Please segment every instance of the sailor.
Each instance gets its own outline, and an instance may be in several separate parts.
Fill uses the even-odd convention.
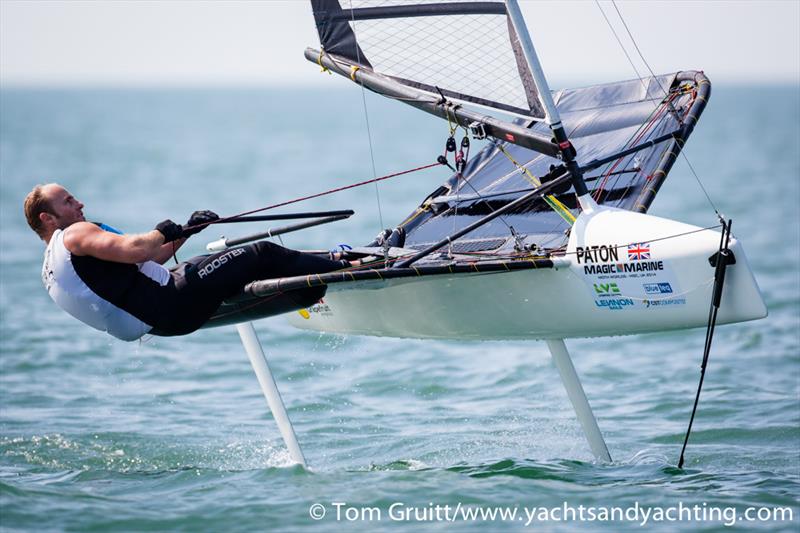
[[[224,300],[238,293],[248,283],[255,280],[334,271],[352,265],[337,254],[331,254],[330,258],[298,252],[264,241],[190,259],[170,269],[162,266],[189,238],[220,217],[210,211],[195,211],[184,227],[166,219],[148,233],[123,235],[106,226],[86,221],[83,212],[84,205],[59,184],[36,185],[25,199],[24,210],[28,224],[46,244],[42,274],[44,284],[51,298],[65,311],[90,326],[126,341],[136,340],[146,334],[167,336],[188,334],[196,330],[208,320]]]

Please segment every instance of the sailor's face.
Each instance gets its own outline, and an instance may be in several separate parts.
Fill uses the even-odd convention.
[[[48,199],[52,212],[51,217],[57,229],[64,229],[74,223],[84,221],[86,221],[82,210],[84,205],[73,196],[64,188],[57,184],[47,185],[43,192]]]

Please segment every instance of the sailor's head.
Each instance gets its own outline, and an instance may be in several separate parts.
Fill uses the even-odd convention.
[[[60,185],[53,183],[43,185],[37,185],[26,197],[24,203],[24,211],[29,226],[43,239],[48,239],[56,229],[64,229],[76,222],[85,221],[82,209],[85,206]]]

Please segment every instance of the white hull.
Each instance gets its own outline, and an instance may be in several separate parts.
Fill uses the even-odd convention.
[[[699,327],[707,324],[714,270],[707,260],[719,250],[720,233],[644,214],[599,207],[577,217],[565,257],[556,259],[556,268],[499,273],[446,275],[335,284],[331,285],[322,303],[290,315],[290,323],[299,328],[330,332],[395,337],[475,339],[548,339],[622,335]],[[763,318],[767,310],[740,243],[733,239],[730,245],[737,263],[728,267],[718,322],[724,324]]]

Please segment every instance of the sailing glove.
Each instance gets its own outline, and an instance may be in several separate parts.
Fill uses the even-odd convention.
[[[184,236],[188,237],[197,233],[206,228],[208,224],[221,218],[214,212],[207,210],[203,210],[201,211],[195,211],[184,226],[183,231]]]
[[[183,228],[171,220],[167,219],[156,225],[155,229],[161,233],[164,237],[164,242],[167,243],[177,240],[185,236]]]

